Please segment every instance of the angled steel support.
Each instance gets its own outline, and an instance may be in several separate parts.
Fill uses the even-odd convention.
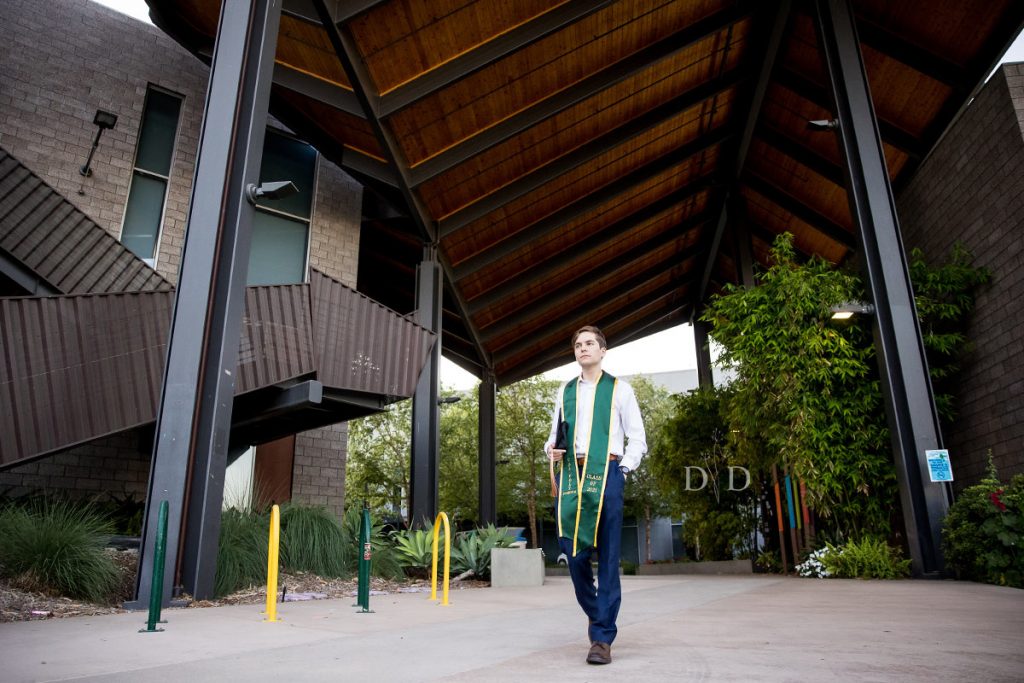
[[[274,84],[305,96],[351,115],[363,118],[365,114],[353,92],[338,85],[321,79],[278,62],[274,67],[274,73],[273,80]]]
[[[657,107],[584,144],[561,157],[539,167],[475,202],[442,219],[439,223],[441,235],[446,236],[464,227],[520,197],[591,161],[614,148],[623,145],[654,127],[707,100],[728,90],[739,82],[743,72],[739,69],[734,69],[713,80],[703,83]],[[702,149],[707,146],[698,139],[689,145],[695,149]]]
[[[844,170],[842,166],[822,156],[814,150],[794,140],[784,133],[767,126],[760,126],[757,131],[758,139],[808,168],[814,172],[838,186],[843,187],[845,183]]]
[[[372,80],[349,28],[345,23],[347,19],[379,3],[356,0],[347,3],[339,0],[333,12],[328,6],[329,0],[310,0],[316,9],[322,25],[363,109],[364,113],[385,155],[388,165],[395,169],[399,192],[425,242],[429,245],[437,245],[439,238],[436,223],[410,183],[408,167],[401,152],[401,148],[391,132],[382,122],[378,114],[380,96],[373,89]],[[489,357],[470,316],[464,314],[463,319],[468,330],[473,337],[474,346],[483,366],[489,362]],[[444,274],[444,279],[451,283],[455,282],[450,265],[442,255],[438,254],[436,260]],[[461,311],[466,312],[466,304],[458,288],[453,286],[448,289]]]
[[[729,206],[734,201],[732,197],[735,191],[735,185],[742,173],[747,155],[781,43],[783,34],[788,23],[791,9],[791,0],[781,0],[775,8],[771,30],[765,42],[764,57],[761,61],[758,78],[749,96],[749,105],[743,131],[739,139],[735,156],[732,161],[730,183],[722,198],[720,214],[708,241],[707,258],[695,299],[695,306],[700,306],[707,294],[707,290],[719,251],[723,234],[729,218]],[[766,14],[771,9],[769,4],[761,11]]]
[[[745,220],[733,220],[732,225],[732,232],[737,270],[738,282],[741,286],[749,288],[755,286],[753,267],[753,250],[751,233]]]
[[[780,68],[774,75],[775,80],[778,84],[810,102],[826,110],[831,112],[833,107],[828,91],[823,87],[811,80],[805,75],[788,68]],[[906,153],[911,159],[919,161],[928,151],[927,145],[914,136],[884,118],[878,118],[877,124],[884,141]]]
[[[442,275],[435,248],[426,247],[423,261],[417,267],[416,294],[417,302],[416,323],[436,333],[438,341],[433,347],[423,368],[413,396],[412,413],[412,439],[410,497],[410,524],[417,526],[433,522],[438,511],[438,456],[440,448],[439,377],[441,351]]]
[[[380,117],[387,117],[415,102],[457,82],[480,70],[609,5],[614,0],[570,0],[538,15],[529,21],[514,27],[475,47],[425,72],[414,79],[382,94],[379,109]]]
[[[720,31],[747,15],[747,2],[738,2],[714,14],[704,18],[536,103],[457,143],[412,168],[410,176],[413,186],[418,185],[450,169],[487,149],[588,98]]]
[[[161,592],[166,603],[177,578],[198,599],[213,596],[225,466],[227,453],[253,209],[246,197],[246,185],[258,181],[281,6],[272,0],[226,0],[222,5],[180,269],[155,437],[140,556],[137,604],[146,605],[153,590]],[[158,508],[162,499],[170,503],[167,543],[167,567],[163,586],[151,586]]]
[[[691,324],[694,340],[696,355],[696,365],[698,376],[698,386],[702,389],[713,389],[714,385],[712,367],[712,363],[709,344],[709,324],[695,316]]]
[[[496,465],[496,385],[493,373],[486,370],[478,387],[479,410],[478,417],[479,463],[478,467],[479,487],[478,491],[479,501],[479,524],[497,524],[497,507],[496,502],[497,488]]]
[[[891,434],[906,530],[914,572],[918,575],[939,575],[945,567],[941,547],[941,526],[951,498],[947,484],[930,482],[925,450],[941,448],[942,440],[914,298],[895,207],[856,30],[853,8],[847,0],[814,0],[818,41],[830,75],[839,123],[838,138],[849,176],[847,195],[857,228],[868,286],[875,307],[874,328],[885,405]]]

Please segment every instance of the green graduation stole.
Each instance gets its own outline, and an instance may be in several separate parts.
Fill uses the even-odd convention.
[[[609,464],[610,445],[609,441],[614,395],[617,379],[603,372],[596,384],[592,404],[577,407],[579,378],[575,378],[566,384],[562,399],[562,413],[568,425],[567,449],[562,461],[558,509],[558,533],[561,538],[572,539],[573,557],[580,550],[596,546],[597,532]],[[591,432],[581,475],[577,466],[575,451],[575,429],[578,409],[591,411]]]

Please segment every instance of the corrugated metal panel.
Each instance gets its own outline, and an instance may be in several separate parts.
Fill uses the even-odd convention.
[[[419,373],[435,340],[434,334],[365,296],[328,277],[313,271],[310,284],[314,352],[316,356],[319,378],[325,385],[342,389],[385,395],[391,397],[409,397],[414,392]]]
[[[155,420],[165,361],[167,336],[174,302],[174,291],[0,299],[0,467],[38,455],[62,449]],[[435,335],[366,297],[314,271],[311,285],[300,285],[248,288],[241,334],[236,394],[315,374],[328,387],[383,395],[390,398],[411,396]]]
[[[154,420],[163,367],[173,296],[172,291],[106,295],[0,299],[0,359],[0,399],[4,405],[0,419],[0,465],[72,445]]]
[[[66,293],[95,293],[129,291],[163,291],[172,288],[169,283],[102,228],[0,147],[0,247],[33,271],[57,290]]]
[[[308,285],[248,287],[246,293],[246,307],[240,339],[236,394],[277,383],[314,372]]]

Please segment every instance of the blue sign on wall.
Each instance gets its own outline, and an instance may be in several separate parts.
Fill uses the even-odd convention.
[[[925,453],[928,465],[930,478],[931,482],[952,482],[953,478],[948,450],[943,449],[941,450],[926,450]]]

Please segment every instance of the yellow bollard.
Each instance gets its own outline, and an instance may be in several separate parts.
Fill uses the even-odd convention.
[[[435,520],[433,532],[432,557],[432,589],[430,600],[437,600],[437,575],[439,531],[441,522],[443,522],[445,535],[444,570],[443,579],[444,580],[442,606],[448,606],[450,555],[451,537],[448,517],[445,512],[440,512]]]
[[[266,608],[266,622],[276,622],[276,598],[278,579],[280,528],[280,510],[278,505],[273,505],[271,512],[269,536]]]

